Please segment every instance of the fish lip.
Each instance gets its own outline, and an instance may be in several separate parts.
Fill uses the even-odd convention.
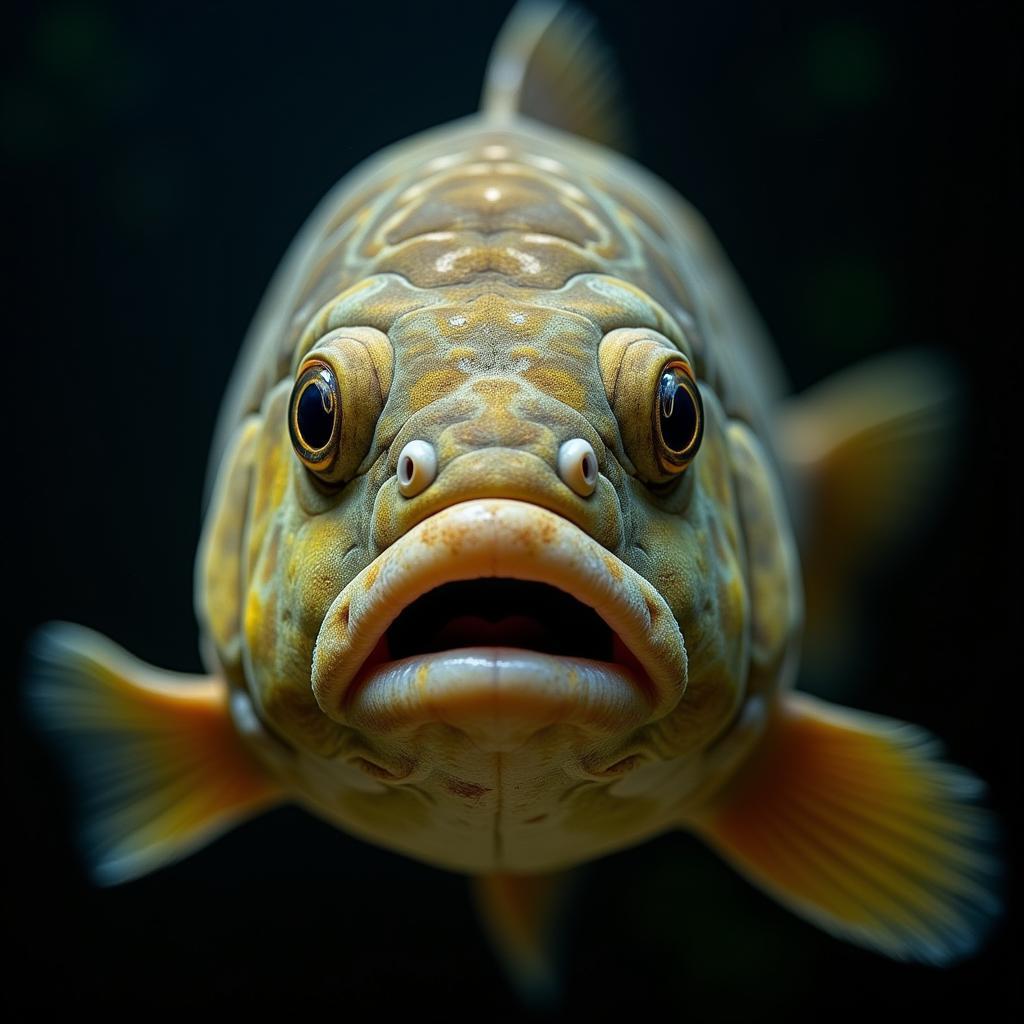
[[[460,730],[481,750],[512,752],[542,729],[568,723],[596,737],[623,732],[644,722],[650,714],[649,692],[639,685],[632,670],[624,665],[579,657],[552,655],[528,649],[497,646],[476,646],[417,655],[389,662],[378,662],[358,674],[345,701],[345,714],[352,728],[406,735],[426,723],[439,722]]]
[[[686,688],[687,662],[684,639],[672,611],[651,583],[569,520],[539,506],[513,499],[478,499],[451,505],[417,523],[353,578],[330,604],[320,628],[312,656],[312,690],[323,713],[343,724],[350,724],[347,707],[364,663],[400,612],[423,594],[445,583],[483,578],[519,579],[549,584],[591,607],[621,639],[645,670],[648,679],[635,681],[646,692],[651,720],[664,716],[678,704]]]

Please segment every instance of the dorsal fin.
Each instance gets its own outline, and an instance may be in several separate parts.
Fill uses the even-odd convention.
[[[618,77],[611,55],[598,36],[595,19],[574,5],[530,0],[516,5],[501,29],[488,64],[481,105],[485,114],[493,118],[527,117],[620,150],[627,149],[626,119],[621,108]]]

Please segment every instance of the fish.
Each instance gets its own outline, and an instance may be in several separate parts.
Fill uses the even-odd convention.
[[[708,225],[680,195],[625,155],[629,125],[609,56],[590,17],[572,5],[519,4],[496,40],[478,113],[391,146],[345,177],[310,217],[277,271],[244,342],[213,439],[194,594],[207,674],[195,677],[154,668],[84,626],[52,622],[33,637],[24,687],[38,723],[53,737],[80,794],[81,847],[98,884],[120,884],[189,855],[237,824],[281,804],[298,804],[349,834],[469,879],[482,924],[513,984],[528,1001],[554,998],[568,896],[578,866],[672,830],[691,831],[763,891],[826,932],[893,958],[945,965],[975,952],[1000,912],[995,827],[979,778],[948,761],[927,730],[796,690],[802,657],[843,657],[863,566],[885,557],[921,519],[941,480],[956,405],[952,374],[927,351],[888,352],[793,397],[773,345]]]

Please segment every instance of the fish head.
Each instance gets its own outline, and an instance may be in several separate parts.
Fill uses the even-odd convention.
[[[288,376],[271,389],[227,462],[201,555],[209,594],[219,587],[224,606],[199,598],[215,642],[257,718],[290,754],[276,765],[313,806],[350,830],[432,862],[465,870],[537,870],[585,859],[668,827],[709,774],[701,756],[729,729],[750,689],[757,632],[741,476],[750,473],[696,349],[665,312],[631,286],[599,275],[582,275],[555,293],[510,289],[441,299],[392,280],[356,290],[319,314],[296,349]],[[233,626],[225,572],[241,585]],[[241,553],[225,560],[223,546],[234,543]]]

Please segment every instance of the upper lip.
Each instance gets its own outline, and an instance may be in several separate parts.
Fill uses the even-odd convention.
[[[312,688],[322,711],[342,723],[355,678],[382,636],[401,611],[422,595],[444,583],[489,577],[536,581],[556,587],[594,609],[638,660],[648,678],[637,681],[646,691],[652,718],[661,717],[675,707],[685,690],[687,673],[686,645],[672,611],[652,584],[570,521],[537,505],[509,499],[484,499],[454,504],[420,522],[385,550],[338,594],[323,619],[312,658]]]

